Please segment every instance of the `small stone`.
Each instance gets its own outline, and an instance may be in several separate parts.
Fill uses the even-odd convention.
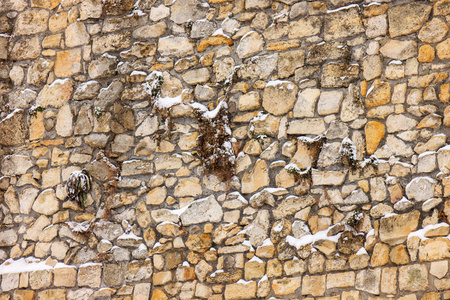
[[[382,266],[388,263],[389,261],[389,246],[383,243],[378,243],[374,246],[371,261],[371,266],[373,267],[377,267]]]
[[[231,47],[234,43],[232,39],[224,35],[220,34],[217,35],[211,36],[201,40],[197,47],[197,52],[202,52],[206,50],[209,46],[216,46],[224,44],[226,44]],[[242,49],[241,49],[241,51],[246,51]],[[245,46],[244,44],[243,47]]]
[[[378,77],[381,75],[383,69],[382,64],[382,60],[380,56],[381,55],[372,55],[365,57],[362,64],[364,78],[369,81]]]
[[[24,121],[25,111],[20,109],[15,110],[5,118],[0,121],[0,145],[11,146],[18,146],[23,144],[25,140],[27,133],[27,129]],[[3,164],[6,162],[2,162],[2,171],[5,175],[6,173],[4,169]]]
[[[54,214],[55,213],[59,210],[59,202],[56,197],[53,189],[47,189],[43,191],[42,191],[36,199],[32,207],[33,210],[41,214],[50,215]]]
[[[430,45],[424,45],[419,48],[418,61],[424,63],[431,62],[434,60],[435,56],[435,52],[434,48]]]
[[[372,154],[377,150],[379,144],[384,137],[385,135],[385,125],[377,121],[370,121],[365,125],[365,129],[366,143],[367,154],[371,155]]]
[[[249,281],[251,282],[229,284],[225,286],[225,291],[224,295],[226,300],[250,299],[256,297],[257,284],[256,281]]]
[[[405,189],[406,194],[409,199],[413,199],[417,201],[425,201],[429,199],[434,197],[435,192],[435,188],[437,183],[435,180],[428,177],[417,177],[412,180],[408,184]]]

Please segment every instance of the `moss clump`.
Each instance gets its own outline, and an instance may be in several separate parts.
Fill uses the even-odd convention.
[[[220,180],[229,182],[234,174],[235,162],[235,157],[231,142],[231,130],[229,124],[229,119],[226,102],[222,100],[214,111],[208,112],[197,110],[194,113],[199,126],[199,135],[197,139],[198,152],[205,170],[205,174],[215,174]]]

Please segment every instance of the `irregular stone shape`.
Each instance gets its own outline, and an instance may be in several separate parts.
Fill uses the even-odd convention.
[[[295,104],[293,111],[294,118],[314,117],[315,113],[315,106],[320,94],[320,90],[318,89],[305,89],[305,90],[301,92],[298,94],[298,98]]]
[[[43,9],[39,10],[35,9],[33,10],[29,10],[22,13],[18,15],[14,28],[14,36],[27,35],[32,35],[46,31],[48,27],[47,25],[49,16],[49,12]]]
[[[302,18],[299,21],[293,22],[290,25],[289,34],[289,38],[292,39],[299,38],[316,35],[320,33],[322,26],[322,18],[317,16],[312,16],[308,17]]]
[[[42,84],[46,83],[48,75],[52,69],[54,64],[51,60],[40,58],[37,59],[33,61],[28,69],[27,76],[27,81],[28,83],[36,86],[40,86]]]
[[[278,54],[271,54],[273,55],[257,56],[256,62],[251,59],[247,60],[238,71],[238,76],[244,79],[248,79],[249,78],[254,79],[259,78],[263,79],[268,78],[271,73],[276,69],[278,58]]]
[[[156,53],[156,49],[157,47],[155,43],[153,43],[135,42],[132,46],[130,50],[124,51],[119,54],[123,58],[130,58],[132,57],[143,58],[155,55]]]
[[[278,73],[280,78],[284,78],[292,76],[295,72],[296,69],[303,66],[304,65],[305,55],[305,51],[303,50],[292,50],[294,51],[284,52],[280,53],[278,63]]]
[[[448,27],[445,22],[438,18],[433,18],[432,20],[423,26],[418,35],[418,37],[422,42],[427,43],[436,43],[442,41],[445,37],[448,31]]]
[[[415,127],[418,123],[417,121],[402,114],[397,114],[399,115],[389,115],[386,122],[387,130],[390,133],[409,130]]]
[[[126,263],[112,263],[110,264],[104,264],[103,267],[103,276],[104,282],[106,285],[111,287],[116,286],[120,286],[122,285],[124,280],[125,270]]]
[[[450,258],[450,242],[447,238],[443,237],[438,237],[434,239],[427,239],[420,242],[419,251],[419,257],[420,261],[434,261],[442,259],[446,259]],[[437,263],[442,263],[441,261]]]
[[[256,191],[262,187],[269,185],[270,181],[267,164],[264,160],[258,160],[255,164],[251,172],[244,174],[242,181],[242,186],[241,191],[243,194],[252,193]]]
[[[47,215],[51,215],[55,213],[59,210],[59,202],[56,197],[55,195],[55,191],[52,189],[47,189],[43,191],[42,191],[36,199],[32,207],[33,210],[41,214]]]
[[[194,196],[200,196],[202,193],[202,187],[199,179],[194,177],[190,177],[192,178],[184,178],[180,179],[178,184],[175,188],[174,196],[178,197]]]
[[[16,109],[2,120],[0,122],[0,145],[9,146],[19,146],[24,144],[27,133],[28,130],[24,121],[25,112],[21,109]]]
[[[407,35],[415,32],[419,30],[428,18],[430,14],[432,7],[428,5],[420,3],[408,3],[408,4],[393,6],[388,10],[389,28],[389,33],[392,38],[403,35]]]
[[[365,31],[362,22],[361,16],[358,7],[350,7],[346,9],[341,9],[333,11],[328,12],[325,16],[324,39],[327,41],[356,35]]]
[[[77,135],[85,135],[89,134],[92,130],[93,126],[93,116],[91,110],[87,108],[87,105],[83,105],[80,110],[78,114],[78,116],[74,129],[74,134]]]
[[[365,238],[363,234],[354,234],[354,233],[350,231],[346,231],[342,233],[342,234],[339,238],[337,245],[338,250],[342,253],[348,255],[356,253],[357,251],[361,249],[364,245]]]
[[[80,100],[91,99],[95,98],[98,94],[100,90],[101,86],[97,81],[92,80],[90,81],[84,82],[77,86],[73,95],[73,99],[76,100]]]
[[[340,185],[344,182],[347,172],[348,171],[322,171],[314,169],[312,171],[312,179],[313,185]]]
[[[68,25],[65,31],[65,36],[66,46],[71,48],[74,47],[80,46],[88,43],[89,41],[89,34],[88,34],[85,26],[84,23],[80,22],[75,22]]]
[[[197,47],[197,52],[202,52],[208,48],[210,46],[217,46],[222,44],[226,44],[230,46],[234,45],[233,44],[233,40],[230,38],[226,36],[219,34],[217,35],[211,36],[206,38],[201,41],[200,42]]]
[[[310,119],[296,120],[295,120],[289,123],[287,131],[288,134],[305,135],[311,134],[316,135],[323,134],[326,130],[325,124],[323,119],[315,118],[308,118]]]
[[[109,51],[116,51],[129,48],[131,45],[131,33],[114,33],[112,34],[106,35],[99,37],[94,38],[92,45],[92,50],[94,54],[102,54]]]
[[[268,232],[270,227],[269,218],[270,220],[270,215],[268,210],[259,210],[256,217],[250,225],[246,227],[246,232],[253,247],[258,247],[262,245],[264,241],[268,238]]]
[[[257,118],[252,120],[251,123],[254,128],[254,133],[258,135],[259,134],[267,134],[265,135],[276,137],[279,131],[280,119],[269,114],[264,118]]]
[[[39,57],[41,50],[41,45],[39,40],[37,36],[31,36],[33,37],[23,38],[15,42],[10,55],[11,60],[21,60],[34,59],[38,57]]]
[[[128,161],[124,161],[122,164],[121,176],[128,176],[146,174],[153,173],[153,166],[152,162],[143,160],[130,160]]]
[[[78,73],[81,71],[81,49],[80,48],[76,49],[73,49],[65,51],[61,51],[57,53],[55,65],[55,75],[58,77],[69,77]]]
[[[384,46],[380,48],[380,52],[386,57],[401,60],[405,60],[412,57],[417,56],[418,51],[416,42],[410,40],[406,41],[394,40],[390,39]]]
[[[89,63],[88,72],[89,76],[93,79],[98,78],[104,78],[109,77],[115,74],[116,70],[117,58],[113,56],[108,55],[104,55],[96,59]],[[110,85],[111,86],[114,82]],[[100,99],[100,94],[99,97]]]
[[[8,50],[9,38],[6,36],[1,36],[0,39],[0,59],[6,60],[8,57]],[[2,25],[1,23],[0,25]],[[13,81],[14,83],[14,80]]]
[[[194,54],[194,44],[190,42],[189,38],[183,37],[179,37],[170,36],[164,37],[159,39],[158,44],[158,49],[159,53],[163,56],[168,56],[172,55],[178,57],[183,57]]]
[[[357,189],[350,193],[351,194],[344,199],[344,203],[345,205],[349,205],[362,204],[369,203],[369,199],[365,192],[361,189]]]
[[[364,291],[373,294],[378,295],[380,292],[381,270],[381,268],[375,268],[377,269],[373,269],[363,270],[357,273],[355,285],[356,289]]]
[[[285,295],[294,294],[296,290],[300,287],[301,283],[301,277],[291,277],[293,278],[289,278],[277,279],[272,282],[272,288],[275,294],[278,295]]]
[[[365,103],[368,108],[370,108],[382,105],[389,103],[390,99],[391,91],[390,87],[389,82],[383,82],[379,80],[376,80],[372,85],[367,94],[365,99]]]
[[[348,87],[352,81],[359,79],[359,65],[349,65],[345,63],[330,63],[325,65],[324,65],[322,70],[321,85],[324,88],[344,87]]]
[[[217,25],[213,22],[211,22],[206,19],[202,19],[195,21],[192,26],[190,37],[195,39],[200,38],[204,38],[209,37],[216,31],[217,27]],[[218,37],[226,37],[224,36],[219,34]],[[200,52],[202,51],[196,50]],[[212,38],[214,37],[213,35]]]
[[[208,81],[210,77],[210,74],[208,68],[199,68],[201,69],[197,69],[188,71],[182,75],[183,80],[187,83],[191,85],[196,85]]]
[[[18,236],[15,230],[13,229],[9,230],[5,230],[0,232],[0,247],[7,247],[16,245],[17,239],[18,241]]]
[[[51,107],[60,108],[63,104],[69,100],[73,90],[73,81],[70,79],[66,79],[62,80],[55,80],[49,85],[44,86],[44,87],[39,94],[36,100],[36,104],[44,108]]]
[[[428,270],[426,265],[420,264],[414,264],[416,265],[403,266],[399,268],[399,286],[400,290],[405,291],[410,291],[415,292],[423,290],[427,291],[429,287],[428,280]]]
[[[380,236],[380,240],[392,246],[402,243],[406,240],[409,233],[416,230],[418,225],[420,215],[420,211],[412,211],[412,212],[400,215],[393,215],[386,217],[380,219],[380,227],[379,232]]]
[[[125,14],[133,9],[135,2],[132,1],[134,0],[104,0],[103,3],[103,8],[106,15],[118,15]]]
[[[93,230],[94,233],[98,238],[107,240],[112,241],[124,233],[122,228],[120,224],[102,220],[100,221],[95,223]]]
[[[326,275],[321,275],[317,276],[303,276],[302,285],[302,295],[311,295],[315,297],[322,296],[326,293],[325,292]]]
[[[225,286],[225,291],[224,295],[226,300],[250,299],[252,299],[256,297],[257,283],[256,281],[249,281],[249,282],[229,284]]]
[[[208,234],[193,234],[195,235],[190,235],[187,241],[186,240],[186,245],[189,249],[189,250],[201,253],[205,252],[211,248],[212,244],[211,236]]]
[[[205,5],[205,4],[197,0],[177,0],[171,7],[171,15],[170,19],[177,24],[182,24],[190,21],[194,22],[200,19],[204,19],[209,8],[209,5]]]
[[[437,182],[433,179],[428,177],[416,177],[409,182],[405,189],[406,195],[408,199],[413,199],[417,201],[425,201],[434,197],[435,195],[435,190]]]
[[[265,110],[275,115],[282,115],[286,113],[292,109],[296,100],[297,91],[298,89],[296,85],[289,81],[270,81],[266,86],[264,90],[263,98],[263,102],[262,104]]]
[[[280,203],[278,205],[274,211],[273,209],[273,214],[276,219],[280,219],[293,214],[302,209],[306,207],[311,206],[316,203],[316,201],[313,197],[309,196],[303,196],[299,197],[293,196],[289,196]]]
[[[369,81],[378,77],[381,75],[383,68],[382,60],[380,55],[370,55],[366,57],[365,57],[362,63],[363,73],[364,78],[368,81]]]
[[[328,60],[338,60],[342,59],[345,60],[350,59],[350,52],[349,48],[344,44],[336,42],[332,43],[324,42],[326,43],[320,43],[312,46],[308,48],[308,53],[306,61],[307,63],[312,65],[315,64],[319,64],[324,62]]]
[[[385,125],[377,121],[370,121],[365,125],[365,129],[366,145],[367,154],[371,155],[372,154],[377,150],[379,144],[384,137],[385,135]]]
[[[55,129],[57,134],[61,136],[66,137],[71,135],[73,131],[73,116],[69,105],[63,105],[59,111],[57,117],[57,119]]]
[[[340,117],[341,121],[346,122],[352,121],[356,119],[359,115],[364,114],[364,107],[361,100],[359,90],[354,84],[349,84],[347,95],[344,99],[341,106],[342,107]]]
[[[167,26],[165,22],[161,22],[153,25],[146,25],[141,27],[134,30],[132,34],[134,38],[140,40],[144,40],[158,37],[163,36],[167,29]]]
[[[436,46],[437,54],[437,56],[441,59],[446,59],[450,58],[450,40],[446,40],[440,43]],[[440,94],[440,98],[442,99],[442,97]],[[441,90],[442,92],[442,88],[441,86]]]
[[[254,31],[250,31],[245,35],[241,38],[240,42],[236,50],[237,55],[242,59],[252,56],[262,51],[264,45],[264,41],[260,34]]]
[[[181,221],[184,227],[185,226],[207,222],[216,223],[222,221],[223,212],[221,207],[212,194],[211,196],[191,202],[183,211],[180,216]]]
[[[2,161],[1,170],[4,175],[21,175],[26,174],[27,170],[31,167],[32,167],[32,162],[30,157],[25,155],[14,154],[12,155],[8,155],[4,157]]]
[[[31,7],[36,7],[48,9],[52,10],[53,9],[60,5],[61,1],[62,0],[32,0],[31,3]]]

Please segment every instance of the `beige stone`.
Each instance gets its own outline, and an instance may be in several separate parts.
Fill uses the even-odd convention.
[[[430,45],[424,45],[419,48],[418,59],[418,61],[422,63],[429,63],[433,61],[435,57],[435,52],[434,48]]]
[[[194,44],[190,42],[188,38],[182,37],[177,37],[170,36],[164,37],[159,39],[158,44],[158,51],[164,56],[173,55],[177,57],[183,57],[194,54]]]
[[[285,295],[294,294],[299,287],[300,289],[301,281],[301,277],[293,277],[291,278],[277,279],[273,280],[272,284],[272,288],[275,294],[278,295]]]
[[[340,288],[353,287],[355,283],[355,273],[353,272],[343,272],[339,273],[333,273],[327,274],[327,283],[326,287],[327,289],[336,288]]]
[[[388,10],[389,26],[389,33],[392,38],[399,36],[406,35],[413,33],[419,30],[428,18],[430,14],[432,8],[428,5],[420,3],[409,3],[402,5],[394,6]]]
[[[310,16],[310,17],[301,18],[300,20],[296,22],[292,22],[290,25],[289,33],[289,37],[290,39],[299,38],[316,35],[320,33],[322,25],[323,22],[321,17],[314,16]]]
[[[256,281],[249,281],[251,282],[239,283],[227,284],[225,287],[225,291],[224,295],[226,300],[250,299],[256,297],[257,284]]]
[[[326,275],[320,275],[318,276],[304,276],[302,282],[302,295],[310,295],[315,297],[324,295],[325,291]]]
[[[387,217],[382,218],[380,221],[380,227],[379,232],[380,236],[380,240],[387,243],[392,246],[401,243],[405,241],[409,233],[417,229],[420,213],[419,211],[413,211],[405,214],[398,215],[394,215]]]
[[[260,188],[268,185],[270,181],[267,164],[264,160],[260,160],[255,163],[254,167],[251,172],[244,174],[242,181],[242,186],[241,191],[243,194],[252,193],[256,191]]]
[[[49,11],[42,9],[32,9],[34,10],[29,10],[22,13],[17,17],[14,29],[14,36],[27,35],[32,35],[46,31],[48,27],[47,23],[49,16]]]
[[[59,287],[73,287],[76,285],[77,271],[75,267],[64,267],[60,268],[55,268],[53,272],[54,274],[54,280],[53,282],[54,286]]]
[[[379,80],[375,80],[366,96],[365,101],[366,106],[369,108],[389,103],[391,94],[391,89],[389,83],[390,82],[383,82]]]
[[[282,115],[286,113],[293,108],[296,100],[297,91],[298,89],[296,85],[289,81],[272,81],[267,84],[264,90],[262,106],[269,112],[275,115]]]
[[[84,23],[80,22],[75,22],[68,25],[65,31],[65,36],[66,46],[71,47],[75,47],[83,45],[88,43],[89,41],[89,35],[86,30]]]
[[[384,46],[380,48],[380,52],[386,57],[394,59],[403,60],[413,57],[417,55],[417,43],[414,41],[405,41],[393,40],[389,40]]]
[[[423,290],[428,290],[429,286],[428,281],[428,270],[426,265],[414,264],[416,265],[412,265],[399,267],[399,275],[398,279],[399,283],[399,289],[403,291],[410,291],[415,292]]]
[[[328,12],[325,16],[324,35],[324,40],[333,40],[345,37],[348,37],[356,35],[365,31],[362,22],[361,16],[357,7],[348,7],[350,8],[332,11]]]
[[[386,244],[382,243],[378,243],[374,246],[371,261],[371,266],[373,267],[377,267],[382,266],[388,263],[389,261],[389,248]]]
[[[421,242],[419,248],[419,257],[420,261],[433,261],[443,259],[445,259],[449,257],[450,242],[446,238],[438,237],[434,239],[428,239]]]
[[[389,268],[384,268],[382,269],[381,278],[381,291],[382,293],[393,294],[397,293],[397,268],[395,267],[387,267]]]
[[[63,80],[56,80],[49,85],[44,86],[44,87],[39,94],[36,100],[36,104],[44,108],[51,107],[60,108],[63,104],[65,102],[69,100],[73,90],[73,81],[69,79],[65,79]]]

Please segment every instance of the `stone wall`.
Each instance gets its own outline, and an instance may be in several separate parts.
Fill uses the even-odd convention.
[[[448,35],[450,1],[393,1],[331,0],[327,1],[267,0],[0,0],[0,276],[0,299],[303,299],[449,299],[450,217],[450,147],[446,145],[450,122],[450,81],[448,77],[450,42]]]

